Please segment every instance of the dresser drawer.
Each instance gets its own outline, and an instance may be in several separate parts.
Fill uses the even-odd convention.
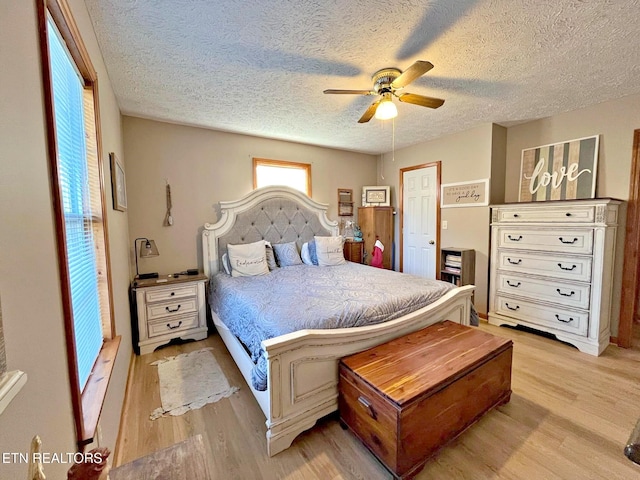
[[[147,305],[147,320],[151,321],[160,318],[166,318],[180,316],[184,314],[197,312],[197,303],[196,298],[187,298],[183,299],[179,299],[172,302],[169,302]]]
[[[553,206],[549,205],[527,208],[517,205],[505,207],[494,207],[494,217],[499,222],[509,222],[516,223],[529,222],[558,223],[592,223],[595,219],[595,206]]]
[[[511,227],[509,228],[499,227],[497,231],[498,233],[498,248],[512,248],[542,251],[548,251],[575,254],[591,254],[593,249],[593,231],[590,229],[558,229],[551,230],[537,229],[527,229]]]
[[[181,285],[162,287],[150,289],[146,291],[145,295],[147,303],[152,303],[184,298],[189,297],[195,297],[197,294],[197,285],[187,285],[181,286]]]
[[[500,272],[497,276],[497,286],[498,292],[528,297],[535,301],[537,300],[558,303],[570,307],[588,309],[590,302],[590,284],[566,283],[546,278],[546,280],[523,276],[513,275]]]
[[[153,321],[148,323],[148,337],[150,338],[170,333],[175,334],[185,330],[198,327],[198,314],[193,314],[193,315],[168,318]]]
[[[540,325],[562,331],[582,336],[587,336],[589,316],[588,312],[581,312],[560,307],[555,307],[537,304],[533,302],[497,295],[495,308],[497,312],[502,315],[512,317],[526,322],[533,325]]]
[[[499,269],[507,271],[538,275],[577,281],[589,282],[591,278],[592,260],[590,257],[581,257],[557,255],[538,253],[532,253],[517,251],[509,251],[504,249],[498,251],[497,265]]]

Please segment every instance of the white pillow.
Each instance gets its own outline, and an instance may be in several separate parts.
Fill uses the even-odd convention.
[[[323,266],[332,266],[346,263],[343,250],[343,239],[341,236],[333,237],[329,237],[315,236],[316,250],[318,261],[318,265]]]
[[[266,257],[265,241],[261,240],[260,241],[248,244],[233,245],[228,243],[227,247],[227,251],[231,267],[231,275],[234,277],[263,275],[269,273]]]
[[[308,242],[306,242],[302,245],[301,252],[301,257],[304,264],[309,265],[313,265],[310,254],[309,250],[309,246]]]

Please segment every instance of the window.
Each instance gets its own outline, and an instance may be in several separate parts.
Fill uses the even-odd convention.
[[[285,161],[254,158],[254,188],[259,188],[274,185],[284,185],[301,191],[311,198],[311,165],[309,164],[290,162]]]
[[[43,0],[38,2],[44,86],[53,199],[56,223],[59,263],[67,345],[69,371],[78,445],[81,446],[92,441],[104,397],[108,380],[119,343],[113,328],[108,257],[107,228],[105,219],[97,101],[97,78],[65,0]]]

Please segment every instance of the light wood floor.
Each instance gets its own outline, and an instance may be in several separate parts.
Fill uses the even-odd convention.
[[[510,403],[491,411],[458,438],[443,448],[418,475],[416,479],[572,479],[640,479],[640,468],[624,457],[623,448],[640,414],[640,347],[625,350],[611,345],[600,358],[586,355],[567,345],[528,333],[491,326],[483,322],[480,328],[496,335],[512,338],[514,342],[512,394]],[[335,415],[324,419],[312,429],[297,437],[291,448],[269,459],[266,454],[264,417],[219,336],[215,334],[203,341],[168,347],[135,359],[115,465],[127,462],[200,433],[208,445],[210,467],[216,479],[388,479],[393,478],[350,433],[341,429]],[[213,347],[213,352],[231,384],[240,387],[240,391],[231,397],[180,416],[149,420],[149,413],[160,405],[156,367],[148,364],[157,359],[206,347]]]

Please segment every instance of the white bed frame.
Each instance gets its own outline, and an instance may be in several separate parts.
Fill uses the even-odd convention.
[[[362,327],[319,330],[304,330],[263,341],[268,366],[267,391],[257,391],[252,387],[251,372],[254,364],[243,346],[212,310],[214,324],[250,388],[266,417],[268,455],[272,456],[288,448],[296,436],[313,426],[317,420],[338,409],[338,363],[340,358],[369,348],[441,321],[450,320],[468,326],[471,310],[471,296],[475,286],[467,286],[454,289],[432,304],[412,313],[385,323]],[[266,200],[280,197],[293,200],[317,214],[322,226],[333,234],[337,234],[337,222],[329,221],[326,215],[328,206],[316,202],[300,192],[284,187],[268,187],[254,191],[237,201],[221,202],[221,219],[215,224],[205,224],[203,232],[203,259],[205,273],[210,276],[218,271],[219,261],[217,238],[233,230],[236,214],[252,209]]]

